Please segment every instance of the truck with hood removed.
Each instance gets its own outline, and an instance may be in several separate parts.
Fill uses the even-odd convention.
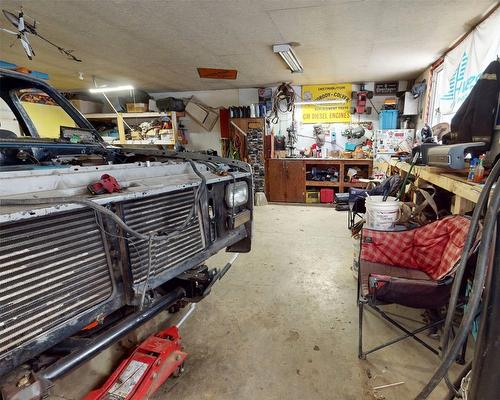
[[[16,119],[15,124],[0,126],[0,390],[4,399],[41,399],[53,381],[62,376],[165,309],[176,310],[188,303],[198,301],[205,297],[222,271],[206,267],[205,260],[223,249],[236,253],[250,251],[253,213],[253,181],[250,166],[243,162],[195,153],[171,152],[158,147],[140,148],[107,145],[82,114],[63,96],[43,81],[11,71],[0,70],[0,100]],[[52,115],[56,112],[59,125],[48,119],[48,106]]]

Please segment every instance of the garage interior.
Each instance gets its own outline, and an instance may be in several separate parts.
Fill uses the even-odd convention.
[[[500,391],[500,245],[499,241],[500,109],[500,5],[498,1],[279,0],[149,1],[133,0],[1,0],[0,29],[0,400],[278,399],[401,400],[445,399],[498,400]]]

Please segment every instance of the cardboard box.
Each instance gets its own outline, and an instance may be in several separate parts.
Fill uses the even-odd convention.
[[[103,111],[103,104],[98,102],[89,101],[83,100],[71,100],[71,103],[83,114],[102,113]]]
[[[126,104],[127,112],[130,113],[137,113],[148,112],[148,104],[144,103],[128,103]]]

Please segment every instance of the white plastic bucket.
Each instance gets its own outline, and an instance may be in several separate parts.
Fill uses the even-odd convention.
[[[388,197],[384,203],[383,196],[371,196],[366,198],[365,207],[366,205],[366,215],[365,213],[366,227],[369,228],[379,230],[393,230],[400,215],[400,211],[401,203],[394,197]]]

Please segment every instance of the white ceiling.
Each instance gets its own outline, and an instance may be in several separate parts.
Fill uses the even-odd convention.
[[[29,62],[18,42],[11,48],[12,38],[0,31],[0,59],[49,73],[52,84],[62,89],[91,87],[91,75],[115,83],[132,83],[137,87],[152,91],[215,89],[260,86],[291,80],[296,84],[312,84],[413,78],[442,54],[452,42],[469,29],[495,1],[491,0],[208,0],[22,0],[1,0],[1,8],[15,12],[22,3],[25,13],[38,21],[39,32],[61,46],[71,49],[84,61],[79,63],[68,60],[55,49],[35,37],[30,39],[37,56]],[[291,74],[279,57],[272,53],[271,46],[279,42],[299,42],[296,52],[306,71],[302,74]],[[239,70],[236,81],[199,79],[196,67],[233,68]],[[12,29],[2,13],[0,27]],[[86,80],[78,80],[78,72],[83,72]]]

